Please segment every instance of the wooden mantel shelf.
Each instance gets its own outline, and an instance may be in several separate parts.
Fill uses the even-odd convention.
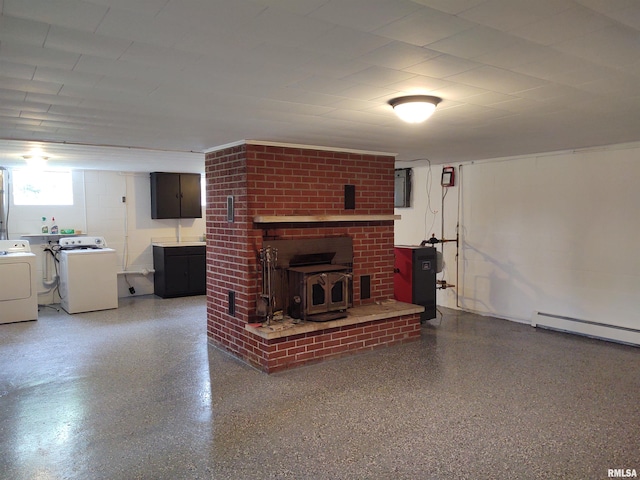
[[[391,221],[398,220],[402,217],[399,215],[258,215],[253,218],[254,223],[309,223],[332,222],[356,222],[379,221]]]

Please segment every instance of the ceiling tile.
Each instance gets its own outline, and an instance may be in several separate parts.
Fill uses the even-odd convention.
[[[327,2],[309,14],[312,17],[323,19],[333,24],[345,26],[357,29],[363,31],[372,31],[404,17],[420,9],[420,6],[408,0],[352,0],[348,2]]]
[[[57,95],[37,93],[28,93],[26,99],[27,102],[32,102],[53,105],[79,105],[81,102],[81,99],[68,97],[61,95]]]
[[[527,0],[489,0],[461,13],[461,17],[478,23],[487,26],[503,31],[515,30],[543,19],[550,17],[573,7],[576,4],[571,0],[538,0],[534,2]]]
[[[467,71],[482,65],[473,61],[445,54],[441,54],[438,56],[426,61],[411,66],[405,69],[406,71],[422,75],[440,78],[445,78],[449,76]]]
[[[20,63],[16,63],[9,61],[4,60],[0,60],[0,71],[3,77],[4,76],[16,79],[30,80],[34,78],[34,74],[36,69],[33,65],[27,65]]]
[[[129,0],[86,0],[88,2],[106,7],[129,10],[135,12],[144,13],[153,16],[157,15],[166,5],[168,0],[137,0],[133,1]]]
[[[201,32],[211,29],[221,28],[226,29],[231,27],[240,29],[245,28],[249,21],[267,10],[266,6],[251,0],[218,0],[214,1],[208,0],[191,0],[187,3],[183,0],[168,0],[167,4],[157,16],[153,17],[154,23],[167,29],[168,33],[179,38],[189,32]]]
[[[627,8],[613,11],[609,14],[610,18],[614,19],[623,24],[631,27],[637,30],[640,30],[640,4],[636,2]]]
[[[391,88],[385,88],[367,85],[359,85],[340,91],[340,96],[344,96],[355,99],[368,101],[381,98],[389,98],[398,94],[398,90]]]
[[[0,76],[0,85],[4,88],[11,90],[19,90],[25,92],[47,93],[51,93],[55,94],[59,92],[62,85],[57,83],[41,82],[34,80],[22,80],[22,79]]]
[[[27,95],[25,91],[3,88],[0,84],[0,97],[3,101],[0,108],[7,108],[8,102],[12,102],[17,103],[24,101]]]
[[[435,91],[438,91],[452,84],[452,82],[423,75],[416,75],[409,79],[387,85],[387,87],[405,95],[422,94],[431,94]]]
[[[497,93],[495,92],[489,92],[485,89],[478,87],[450,82],[450,84],[444,87],[437,89],[432,93],[435,95],[451,101],[463,101],[470,97],[491,93]]]
[[[487,0],[411,0],[415,3],[423,5],[439,11],[454,15],[457,15],[470,9],[477,5],[485,2]]]
[[[359,57],[359,61],[384,67],[401,70],[406,69],[411,66],[419,64],[427,60],[440,55],[440,52],[433,51],[426,48],[413,45],[399,41],[393,41],[385,45]]]
[[[330,2],[332,0],[256,0],[257,3],[285,11],[302,15],[306,15],[316,10],[325,4]]]
[[[357,31],[340,26],[336,26],[326,33],[319,37],[308,43],[305,42],[301,44],[311,52],[318,52],[326,54],[330,54],[338,58],[359,60],[360,57],[373,51],[391,42],[391,40],[383,37],[365,32]]]
[[[612,26],[580,37],[555,44],[554,48],[560,51],[604,65],[615,67],[630,65],[635,63],[640,53],[638,31],[628,27]]]
[[[520,98],[525,98],[537,100],[539,102],[547,104],[551,102],[567,107],[576,102],[580,102],[584,100],[583,92],[574,87],[552,83],[549,84],[516,92],[513,95]]]
[[[0,45],[3,43],[19,43],[26,45],[37,47],[42,47],[45,41],[50,26],[42,22],[19,18],[10,16],[4,11],[0,17]]]
[[[410,79],[417,75],[414,74],[382,67],[372,66],[344,78],[346,80],[364,84],[382,87]]]
[[[497,110],[511,113],[528,114],[533,111],[544,111],[546,107],[544,104],[534,99],[513,97],[507,100],[490,104],[489,106]]]
[[[233,24],[209,29],[191,29],[170,45],[177,50],[184,51],[223,58],[232,60],[242,54],[242,52],[249,51],[264,43],[264,39],[260,38],[243,28],[239,28]],[[233,45],[233,48],[226,49],[212,48],[212,45]]]
[[[388,114],[385,116],[375,113],[360,111],[334,110],[323,115],[323,117],[344,120],[350,122],[354,122],[379,126],[392,125],[397,123],[397,119],[393,113],[392,109],[389,106],[388,110]]]
[[[329,105],[335,108],[339,109],[363,111],[369,111],[378,109],[380,105],[380,101],[367,101],[341,97],[335,97],[338,98]]]
[[[128,10],[111,8],[107,13],[97,29],[95,33],[108,37],[157,45],[171,47],[178,41],[185,36],[184,30],[180,28],[180,24],[167,17],[154,16],[150,14],[134,12]]]
[[[428,45],[429,48],[461,58],[474,59],[480,56],[506,47],[520,40],[509,34],[484,26],[477,26]]]
[[[243,57],[244,61],[260,65],[270,65],[270,69],[277,69],[281,67],[289,69],[299,69],[310,62],[309,52],[294,45],[281,45],[265,42],[248,51]]]
[[[637,0],[574,0],[578,3],[588,8],[600,13],[607,14],[614,11],[619,10],[630,7],[637,3]]]
[[[307,61],[297,69],[298,70],[323,77],[339,79],[359,71],[366,69],[370,64],[360,61],[363,57],[361,57],[357,60],[350,60],[338,57],[329,53],[315,53],[312,55],[308,54]]]
[[[353,87],[358,86],[356,82],[344,80],[338,80],[331,78],[318,75],[312,75],[305,79],[295,83],[293,86],[307,91],[340,96],[341,92]]]
[[[518,98],[517,96],[503,94],[494,92],[485,92],[480,94],[466,97],[464,102],[476,105],[489,106],[503,102],[511,101]]]
[[[596,31],[611,25],[612,21],[605,17],[581,6],[567,10],[550,17],[537,21],[511,32],[517,36],[542,45],[553,45],[566,40],[582,36],[591,32]]]
[[[92,32],[96,30],[108,9],[107,7],[80,0],[3,0],[3,14],[11,16],[27,18],[49,24],[77,29]]]
[[[52,26],[47,36],[44,47],[67,52],[85,54],[112,59],[117,59],[125,52],[132,42],[128,40],[106,37],[88,32],[70,29],[62,27]]]
[[[61,68],[70,70],[76,63],[80,56],[76,54],[46,48],[36,47],[24,44],[20,44],[0,43],[0,60],[4,60],[16,63],[22,63],[27,65],[53,67]]]
[[[201,58],[200,54],[186,52],[177,50],[163,46],[137,42],[133,42],[118,59],[122,61],[142,66],[161,67],[167,70],[179,70],[191,64],[195,63]]]
[[[37,67],[33,76],[33,80],[55,83],[88,87],[93,87],[102,77],[102,75],[93,74],[47,67]]]
[[[544,58],[536,61],[512,67],[512,70],[517,72],[535,77],[556,81],[560,83],[568,83],[560,80],[564,77],[571,78],[573,72],[583,72],[588,76],[590,70],[600,76],[605,69],[601,66],[584,59],[578,58],[565,53],[550,49]],[[569,82],[570,85],[574,82]]]
[[[540,19],[540,17],[526,8],[523,8],[522,2],[514,0],[489,0],[459,14],[459,16],[473,22],[500,30],[505,31],[516,29]]]
[[[448,80],[457,82],[501,93],[509,94],[515,92],[532,88],[546,84],[546,81],[532,77],[489,66],[486,66],[449,77]]]
[[[418,11],[378,29],[374,32],[382,36],[419,46],[426,46],[443,39],[472,28],[474,24],[461,18],[448,15],[432,9],[425,8]]]
[[[46,103],[32,102],[24,100],[5,100],[2,107],[16,111],[18,116],[27,112],[47,112],[50,108],[50,104]]]
[[[515,68],[521,65],[544,61],[547,57],[555,55],[555,51],[548,47],[531,42],[521,40],[517,40],[505,48],[497,49],[496,51],[487,53],[475,58],[475,61],[498,67],[510,69]]]
[[[78,61],[73,70],[82,73],[103,76],[109,76],[121,78],[140,79],[149,79],[149,81],[167,81],[175,76],[178,69],[171,69],[171,67],[146,65],[122,60],[112,60],[104,59],[87,55],[83,55]]]
[[[580,84],[577,88],[588,92],[605,95],[620,96],[625,96],[630,98],[640,96],[640,78],[633,79],[628,77],[626,74],[620,73],[617,78],[613,76],[605,78],[598,79]]]
[[[335,25],[318,18],[297,15],[268,8],[242,22],[242,31],[249,32],[254,37],[266,41],[283,45],[287,45],[303,47],[310,43],[313,44],[315,40],[328,32],[335,27]]]
[[[128,79],[103,76],[98,82],[94,88],[101,90],[111,90],[120,93],[132,93],[138,95],[147,95],[154,91],[158,87],[159,83],[151,83],[147,81],[127,78]]]

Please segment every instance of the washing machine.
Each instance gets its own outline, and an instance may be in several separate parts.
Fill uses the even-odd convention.
[[[69,314],[84,312],[113,309],[118,308],[117,275],[117,255],[114,249],[108,248],[103,237],[91,237],[64,237],[60,239],[59,263],[60,271],[60,280],[59,291],[61,299],[61,307]]]
[[[37,271],[36,264],[36,255],[31,252],[30,245],[27,240],[0,240],[0,324],[25,321],[37,320],[38,314],[38,298],[36,280]]]

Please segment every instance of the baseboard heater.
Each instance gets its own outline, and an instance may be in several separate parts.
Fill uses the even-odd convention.
[[[532,316],[531,325],[537,327],[577,334],[595,338],[617,342],[636,346],[640,346],[640,329],[636,329],[625,327],[610,325],[597,322],[540,312],[534,312]]]

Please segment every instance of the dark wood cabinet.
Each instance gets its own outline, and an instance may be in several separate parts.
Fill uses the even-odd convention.
[[[151,188],[151,219],[190,218],[202,218],[201,195],[201,174],[154,172],[150,174]]]
[[[154,277],[154,293],[160,297],[165,298],[206,294],[206,246],[172,246],[168,247],[153,245],[153,259],[155,272]]]

